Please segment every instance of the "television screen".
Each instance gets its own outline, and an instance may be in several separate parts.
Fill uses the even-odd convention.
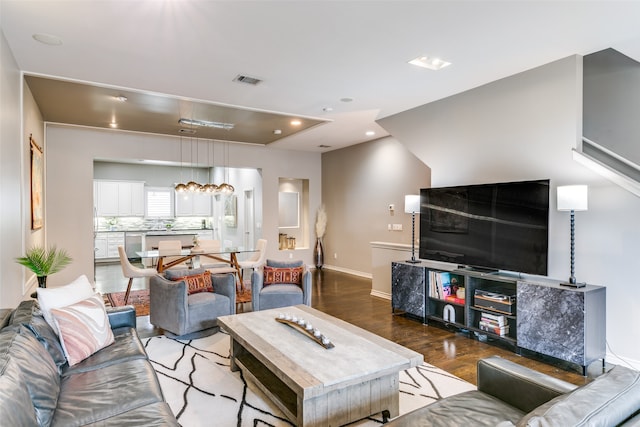
[[[540,275],[547,275],[549,206],[549,180],[530,181],[421,189],[420,230],[419,256],[424,259],[448,262],[464,266],[496,270],[505,270]]]

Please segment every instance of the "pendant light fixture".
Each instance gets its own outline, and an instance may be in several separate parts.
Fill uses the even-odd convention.
[[[225,147],[225,153],[223,153],[225,160],[225,175],[226,177],[224,182],[218,187],[218,191],[223,194],[228,195],[233,194],[235,188],[227,182],[229,180],[228,169],[228,142],[225,142],[224,149]]]
[[[201,191],[202,186],[198,183],[194,181],[193,172],[194,174],[193,147],[193,138],[191,138],[191,149],[190,153],[191,167],[191,181],[189,181],[186,185],[187,191],[192,192],[197,192]],[[196,145],[198,144],[197,139],[196,137]]]
[[[187,191],[186,185],[182,183],[183,161],[182,152],[183,142],[183,138],[181,134],[180,139],[180,181],[175,187],[175,191],[179,193],[181,193]]]
[[[202,191],[209,194],[213,194],[217,192],[218,186],[212,182],[211,177],[211,169],[214,167],[215,151],[211,163],[209,163],[209,154],[211,143],[211,141],[207,143],[207,163],[209,167],[208,174],[208,183],[202,186]],[[215,145],[214,148],[215,150]]]

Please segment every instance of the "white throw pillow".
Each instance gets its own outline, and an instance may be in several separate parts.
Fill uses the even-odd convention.
[[[81,275],[72,282],[65,286],[50,288],[38,288],[37,292],[37,296],[40,308],[46,321],[58,335],[58,330],[51,314],[51,309],[64,307],[75,303],[81,301],[94,295],[94,290],[86,275]]]
[[[60,339],[65,355],[70,366],[77,364],[101,349],[113,343],[114,339],[102,297],[98,292],[91,297],[62,308],[53,308],[51,312],[59,332]]]

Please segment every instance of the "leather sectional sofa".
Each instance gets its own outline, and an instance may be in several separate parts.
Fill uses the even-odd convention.
[[[531,427],[616,426],[640,426],[640,372],[621,366],[617,366],[585,385],[579,387],[498,357],[494,356],[479,361],[477,368],[477,389],[445,398],[396,418],[386,425],[390,427],[463,426]]]
[[[178,422],[164,399],[156,374],[135,329],[135,312],[132,306],[107,309],[108,319],[115,338],[114,343],[100,350],[78,364],[69,367],[57,336],[42,316],[35,301],[23,301],[15,310],[0,310],[0,412],[2,418],[0,424],[10,426],[62,426],[66,427],[91,425],[112,426],[179,426]]]

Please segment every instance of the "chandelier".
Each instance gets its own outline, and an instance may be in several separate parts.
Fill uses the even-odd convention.
[[[180,174],[181,182],[175,185],[175,191],[179,193],[189,192],[192,193],[203,193],[213,195],[218,194],[229,195],[234,193],[235,189],[232,185],[227,182],[221,184],[217,185],[211,181],[211,170],[215,164],[215,142],[211,141],[207,142],[207,165],[209,166],[208,179],[209,182],[205,184],[200,184],[194,180],[193,175],[193,139],[191,139],[190,152],[190,158],[192,166],[192,178],[187,184],[182,183],[183,165],[183,139],[181,135],[180,142]],[[223,146],[223,155],[225,175],[225,181],[228,181],[229,176],[228,159],[228,141]],[[196,137],[196,162],[199,155],[198,139]],[[213,154],[212,160],[209,159],[209,150],[213,143],[213,149],[211,150]]]

